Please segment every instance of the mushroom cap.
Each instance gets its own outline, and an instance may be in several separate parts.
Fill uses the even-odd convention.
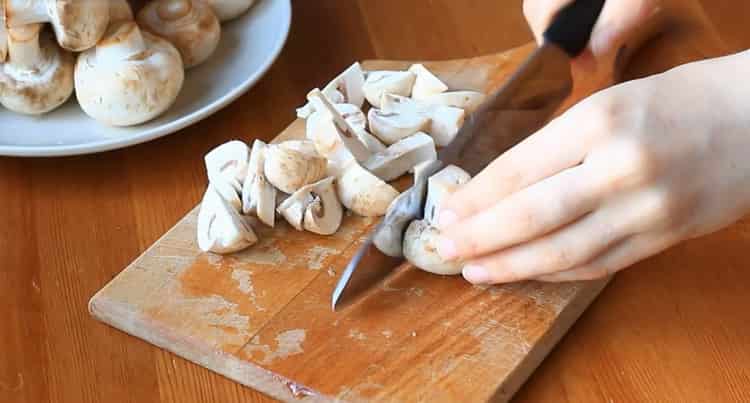
[[[138,13],[137,22],[141,28],[165,39],[172,43],[179,51],[186,69],[200,64],[209,58],[217,48],[221,34],[220,22],[209,6],[201,1],[195,0],[157,0],[149,3]]]
[[[404,238],[403,250],[404,256],[408,261],[418,268],[435,274],[446,275],[454,275],[460,273],[463,265],[457,261],[444,261],[437,251],[437,247],[440,235],[440,231],[423,220],[416,220],[411,222],[406,231]]]
[[[415,99],[420,100],[424,99],[430,96],[442,93],[448,90],[448,86],[444,83],[423,65],[421,64],[414,64],[409,69],[409,71],[413,72],[416,76],[411,96]]]
[[[39,31],[41,24],[33,24],[22,27],[9,29],[8,39],[12,48],[18,46],[20,52],[31,52],[36,60],[33,69],[15,62],[15,52],[11,49],[6,63],[0,65],[0,104],[12,111],[19,113],[36,115],[48,112],[62,105],[73,94],[73,80],[74,62],[71,54],[58,48],[57,44],[46,34],[40,36]],[[17,56],[27,58],[27,54]]]
[[[264,173],[265,153],[268,145],[264,142],[256,139],[253,145],[247,170],[247,174],[242,187],[242,209],[243,213],[257,216],[261,222],[273,228],[275,224],[276,199],[277,191],[267,180]]]
[[[119,22],[126,21],[130,21],[134,20],[133,12],[128,0],[109,0],[109,15],[110,13],[109,23],[112,24]]]
[[[212,7],[213,11],[221,22],[225,22],[238,17],[247,11],[255,2],[255,0],[207,0],[208,4]]]
[[[364,83],[362,89],[367,100],[371,105],[377,108],[381,108],[381,97],[385,94],[393,94],[408,97],[411,93],[417,76],[413,72],[407,71],[373,71],[368,73]]]
[[[438,159],[434,140],[428,135],[419,131],[419,133],[403,139],[387,148],[384,152],[376,154],[364,163],[364,167],[384,181],[391,181],[402,176],[421,163]]]
[[[375,217],[384,215],[392,201],[399,195],[398,191],[390,185],[365,169],[353,160],[346,167],[342,169],[336,182],[339,199],[346,208],[361,216],[370,217]]]
[[[368,122],[373,134],[386,144],[391,145],[405,138],[427,129],[430,124],[430,120],[426,115],[408,110],[387,112],[373,107],[368,113]]]
[[[278,144],[269,145],[266,151],[264,170],[266,177],[270,183],[283,192],[292,194],[304,186],[318,181],[326,176],[327,160],[316,152],[314,144],[310,141],[291,140]]]
[[[60,46],[69,50],[79,52],[95,46],[105,33],[109,23],[109,6],[108,1],[96,0],[55,0],[47,2],[53,4],[48,10],[50,20]]]
[[[103,123],[114,126],[127,126],[139,124],[155,118],[165,112],[174,102],[182,87],[184,80],[184,72],[180,55],[176,48],[167,41],[147,32],[141,32],[133,21],[114,23],[97,46],[80,54],[76,65],[75,76],[75,85],[78,101],[85,113]]]

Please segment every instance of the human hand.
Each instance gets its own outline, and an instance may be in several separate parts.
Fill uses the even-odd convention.
[[[460,259],[465,262],[463,277],[474,283],[503,283],[529,279],[560,281],[595,279],[611,274],[683,240],[712,232],[738,220],[750,207],[750,114],[746,111],[750,100],[750,84],[742,76],[750,65],[750,52],[686,65],[659,75],[609,88],[585,100],[501,156],[445,202],[439,215],[439,226],[444,236],[439,244],[439,253],[446,259]]]

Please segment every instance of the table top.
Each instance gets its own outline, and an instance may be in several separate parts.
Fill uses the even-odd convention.
[[[86,309],[89,298],[200,201],[206,182],[201,159],[208,149],[229,139],[271,138],[289,123],[308,89],[322,84],[353,61],[370,58],[399,59],[437,59],[474,56],[504,50],[532,40],[522,16],[520,0],[425,1],[421,0],[347,1],[294,1],[294,20],[288,45],[268,75],[249,93],[215,116],[170,137],[129,149],[92,156],[38,160],[1,158],[0,163],[0,338],[0,402],[66,402],[266,402],[267,397],[91,319]],[[514,401],[749,401],[750,395],[750,323],[746,315],[750,294],[744,284],[750,283],[749,257],[750,220],[716,234],[682,244],[619,274],[519,392]],[[705,15],[716,25],[726,53],[750,47],[747,20],[750,4],[728,0],[702,0]],[[662,69],[669,51],[657,52],[633,61],[643,71]]]

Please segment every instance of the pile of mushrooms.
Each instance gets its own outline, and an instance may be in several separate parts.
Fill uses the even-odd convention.
[[[253,5],[254,0],[151,0],[135,16],[128,0],[0,0],[0,105],[16,113],[38,115],[50,112],[65,103],[74,92],[83,111],[94,119],[111,126],[130,126],[144,123],[161,115],[173,104],[182,88],[185,78],[184,70],[205,62],[217,48],[221,34],[221,23],[238,17]]]
[[[240,251],[256,243],[258,239],[252,225],[276,226],[276,215],[287,221],[293,228],[323,235],[335,234],[342,222],[345,209],[360,216],[373,217],[383,216],[399,193],[390,183],[413,171],[418,165],[437,159],[437,149],[450,143],[457,134],[467,113],[472,111],[484,100],[484,94],[473,91],[450,91],[447,85],[423,65],[415,64],[405,71],[363,71],[359,63],[354,63],[321,90],[315,88],[307,96],[307,104],[297,110],[297,116],[305,121],[306,139],[269,144],[256,139],[251,148],[237,139],[219,146],[206,155],[205,160],[209,183],[198,218],[198,245],[204,251],[222,254]],[[444,197],[469,180],[471,176],[452,164],[430,177],[424,219],[410,223],[404,238],[403,253],[408,260],[422,269],[438,274],[457,274],[460,270],[459,262],[444,262],[436,253],[435,243],[439,232],[434,226],[435,216]]]

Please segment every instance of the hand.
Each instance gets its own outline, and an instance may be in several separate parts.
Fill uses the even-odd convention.
[[[609,0],[606,4],[592,34],[589,49],[580,56],[575,62],[577,67],[592,71],[596,65],[596,60],[601,60],[611,53],[617,51],[626,41],[629,34],[651,17],[657,13],[660,8],[661,0]],[[574,0],[524,0],[523,6],[524,14],[536,38],[537,42],[541,43],[543,34],[550,24],[555,14],[562,8]]]
[[[712,232],[738,220],[750,207],[750,83],[741,76],[750,66],[750,51],[742,54],[686,65],[659,75],[613,87],[585,100],[501,156],[445,202],[439,215],[439,225],[444,236],[439,244],[439,253],[446,259],[460,258],[465,262],[463,277],[474,283],[503,283],[529,279],[560,281],[595,279],[611,274],[683,240]]]

